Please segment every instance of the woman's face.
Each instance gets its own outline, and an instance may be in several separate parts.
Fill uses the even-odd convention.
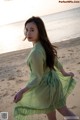
[[[31,23],[27,23],[26,28],[26,36],[28,40],[29,41],[34,43],[38,41],[39,40],[38,37],[38,29],[35,23],[33,22],[29,22]]]

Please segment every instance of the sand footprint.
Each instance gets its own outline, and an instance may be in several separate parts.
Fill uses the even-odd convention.
[[[17,80],[16,83],[21,83],[25,81],[22,80]]]
[[[3,94],[2,97],[8,96],[9,95],[7,91],[6,93]]]
[[[67,51],[73,52],[74,52],[74,51],[70,49]]]
[[[76,63],[79,64],[80,64],[80,62]]]
[[[14,80],[16,78],[13,76],[11,76],[7,79],[10,80]]]
[[[70,109],[74,109],[78,107],[77,106],[74,106],[70,107]]]

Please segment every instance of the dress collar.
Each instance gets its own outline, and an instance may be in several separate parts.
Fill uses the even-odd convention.
[[[34,43],[33,46],[34,47],[39,44],[40,44],[40,41],[38,41]]]

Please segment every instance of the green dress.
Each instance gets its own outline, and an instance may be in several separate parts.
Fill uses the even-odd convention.
[[[14,112],[14,119],[17,120],[25,120],[25,116],[30,116],[28,115],[36,114],[45,113],[45,114],[53,111],[58,108],[60,108],[66,105],[66,99],[67,97],[73,89],[76,83],[76,82],[73,78],[69,77],[64,77],[60,71],[60,69],[62,66],[58,60],[56,58],[55,61],[55,67],[56,71],[54,70],[50,70],[49,67],[46,66],[46,56],[45,51],[40,42],[38,41],[33,47],[29,55],[26,60],[26,62],[28,65],[30,69],[30,78],[26,85],[29,89],[30,88],[28,92],[24,93],[22,98],[19,102],[15,103]],[[29,118],[26,117],[26,120],[29,120]]]

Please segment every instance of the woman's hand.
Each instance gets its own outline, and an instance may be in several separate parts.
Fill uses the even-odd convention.
[[[69,76],[74,77],[74,73],[70,72],[64,72],[63,75],[65,76]]]
[[[70,72],[66,74],[68,74],[68,76],[74,77],[74,73]]]
[[[15,95],[14,100],[15,104],[16,103],[22,99],[23,94],[21,90]]]
[[[24,93],[28,91],[30,89],[26,87],[22,89],[15,95],[14,100],[15,104],[16,103],[22,99]]]

